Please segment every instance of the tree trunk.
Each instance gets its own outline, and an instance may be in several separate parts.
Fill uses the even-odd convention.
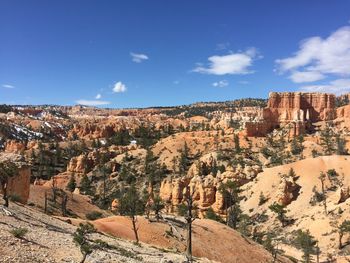
[[[9,207],[9,199],[7,193],[7,182],[6,182],[2,184],[3,198],[4,202],[5,202],[4,206],[7,207]]]
[[[186,256],[189,262],[192,262],[192,222],[187,222],[187,237],[186,252]]]
[[[136,220],[137,220],[136,216],[132,216],[131,220],[132,219],[133,230],[135,235],[136,241],[136,243],[139,243],[139,239],[137,230],[136,225]]]
[[[192,211],[193,206],[192,202],[192,198],[190,195],[187,199],[187,203],[188,207],[187,215],[186,219],[187,223],[187,231],[186,250],[186,257],[188,261],[188,262],[192,262],[192,224],[193,220]],[[189,192],[188,194],[190,194]]]
[[[338,248],[341,249],[342,249],[342,240],[343,234],[341,233],[339,233],[339,244]]]
[[[68,199],[67,194],[63,194],[62,199],[62,205],[61,203],[62,209],[62,216],[64,217],[66,216],[67,208],[66,210],[67,206],[67,203]]]
[[[324,207],[324,210],[326,215],[328,214],[327,209],[327,201],[325,191],[324,184],[324,180],[321,179],[322,192],[324,197],[323,203]]]
[[[86,259],[87,255],[86,253],[83,253],[83,257],[81,261],[80,262],[80,263],[84,263]]]
[[[47,193],[45,190],[45,198],[44,196],[45,200],[44,205],[44,211],[46,215],[47,212],[47,206],[48,202]]]

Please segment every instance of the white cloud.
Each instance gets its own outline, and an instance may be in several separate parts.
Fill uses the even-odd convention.
[[[220,56],[216,55],[208,58],[209,62],[208,67],[203,67],[203,65],[198,65],[193,71],[198,73],[218,75],[233,74],[248,74],[254,72],[248,69],[252,64],[257,55],[257,51],[254,47],[247,50],[247,51]]]
[[[319,80],[327,76],[335,76],[342,77],[350,75],[350,26],[345,26],[330,34],[327,38],[313,37],[306,39],[300,43],[299,50],[291,57],[276,60],[278,68],[281,73],[289,73],[291,80],[298,83],[303,82],[311,82]]]
[[[116,93],[118,93],[125,92],[127,89],[126,85],[119,81],[115,83],[113,88],[113,92]]]
[[[337,95],[350,92],[350,79],[338,79],[330,82],[330,84],[326,85],[314,85],[304,86],[300,88],[301,91],[314,92],[318,92],[333,93]]]
[[[249,81],[243,80],[239,81],[238,82],[238,83],[244,85],[248,85],[249,83]]]
[[[294,82],[296,83],[300,83],[313,82],[326,78],[325,77],[322,73],[315,71],[309,71],[301,72],[297,71],[292,73],[291,74],[289,78]]]
[[[148,60],[149,58],[146,54],[136,53],[131,52],[130,54],[132,58],[132,61],[136,63],[140,63],[144,61],[144,60]]]
[[[226,42],[222,43],[218,43],[216,46],[216,50],[224,50],[229,48],[230,44],[229,42]]]
[[[76,103],[81,105],[92,106],[96,106],[107,105],[111,103],[108,101],[95,100],[91,100],[79,99],[81,100],[77,100]]]
[[[178,80],[177,80],[173,81],[174,86],[175,85],[177,85],[181,82]]]
[[[96,95],[95,99],[101,99],[102,95],[100,93]]]
[[[225,87],[229,85],[228,81],[224,80],[223,80],[216,82],[212,83],[212,86],[217,87]]]
[[[7,84],[2,84],[3,89],[4,88],[11,89],[15,88],[15,86]]]

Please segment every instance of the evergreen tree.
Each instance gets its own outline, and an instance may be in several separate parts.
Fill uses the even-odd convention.
[[[327,155],[331,155],[334,151],[334,146],[333,135],[334,135],[332,130],[330,126],[328,124],[325,129],[322,132],[321,130],[320,137],[321,143],[320,143],[323,148],[325,154]]]
[[[90,180],[85,173],[84,174],[80,182],[80,187],[79,185],[80,191],[80,193],[87,195],[91,195],[93,194],[92,191],[91,181]]]
[[[293,137],[293,139],[291,143],[291,152],[293,155],[297,155],[303,152],[304,147],[302,143],[303,143],[304,139],[305,138],[301,135],[299,136],[297,136]]]
[[[161,196],[157,195],[153,198],[153,202],[151,206],[151,210],[154,211],[156,220],[159,221],[160,217],[160,213],[165,207],[165,205],[163,201],[160,197]]]
[[[145,204],[144,200],[140,197],[135,187],[135,185],[132,185],[128,190],[119,200],[119,205],[118,210],[121,215],[123,215],[127,216],[131,219],[133,227],[133,230],[135,235],[136,243],[139,243],[138,230],[137,225],[136,227],[137,219],[137,215],[141,215],[144,213],[145,209]]]
[[[238,134],[234,134],[234,148],[236,153],[240,153],[241,152],[240,141]]]
[[[93,250],[93,246],[90,243],[88,239],[88,235],[96,231],[91,223],[84,224],[80,223],[79,227],[73,235],[73,240],[76,245],[80,247],[80,250],[83,256],[82,261],[81,259],[80,263],[84,263],[86,259],[87,255],[91,254]]]
[[[281,222],[283,227],[286,226],[287,221],[286,217],[287,209],[286,211],[285,206],[277,203],[275,203],[271,205],[270,204],[269,209],[273,212],[277,214],[278,221],[279,220]]]
[[[311,263],[312,261],[312,255],[316,253],[316,246],[317,242],[314,238],[310,233],[309,230],[305,231],[299,230],[296,232],[296,236],[294,240],[294,244],[303,251],[303,258],[305,263]]]
[[[348,155],[348,150],[346,148],[346,140],[338,134],[337,134],[335,138],[336,142],[336,154],[339,155]]]
[[[322,172],[321,172],[319,177],[318,177],[321,183],[321,186],[323,198],[324,211],[326,215],[328,214],[327,209],[327,203],[326,192],[324,182],[325,184],[326,175]]]
[[[342,249],[343,246],[342,241],[343,235],[346,233],[350,233],[350,220],[347,220],[343,221],[341,225],[340,225],[338,229],[339,237],[339,246],[338,244],[339,249]]]
[[[221,222],[222,220],[220,216],[216,214],[214,210],[212,209],[214,208],[209,207],[207,211],[206,212],[204,217],[207,219],[214,220],[214,221]]]
[[[75,176],[73,172],[70,177],[70,179],[66,187],[66,188],[69,192],[73,193],[73,192],[77,186]]]
[[[237,183],[233,181],[228,181],[224,184],[223,184],[219,187],[219,191],[222,193],[226,210],[226,221],[227,225],[237,230],[237,226],[240,220],[240,217],[242,213],[240,206],[240,202],[242,198],[240,196],[241,190]]]
[[[2,192],[3,198],[3,199],[5,202],[4,206],[8,208],[9,204],[8,187],[9,179],[14,176],[18,174],[18,169],[15,163],[9,161],[5,161],[0,163],[0,184]]]

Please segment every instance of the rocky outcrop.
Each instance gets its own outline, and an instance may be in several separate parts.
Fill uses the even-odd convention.
[[[185,197],[186,189],[188,186],[193,197],[194,203],[199,209],[199,216],[203,217],[205,212],[211,207],[217,213],[223,216],[225,215],[225,208],[224,199],[221,192],[219,190],[220,186],[230,180],[235,181],[240,184],[243,184],[255,178],[258,173],[261,172],[261,168],[257,166],[252,167],[248,166],[244,168],[238,166],[222,173],[218,172],[215,177],[211,174],[204,176],[199,176],[199,175],[176,178],[168,177],[161,182],[160,191],[160,196],[166,204],[167,212],[172,213],[176,212],[177,206],[185,202]],[[192,172],[188,174],[194,174]]]
[[[104,158],[109,160],[111,158],[111,154],[106,152],[94,151],[87,154],[80,155],[72,158],[71,159],[67,166],[67,172],[81,174],[90,172],[100,161],[103,155],[105,157]]]
[[[25,203],[28,201],[30,190],[30,183],[31,171],[29,166],[24,162],[24,158],[20,155],[15,154],[11,153],[0,153],[0,162],[10,161],[16,164],[17,168],[17,174],[12,177],[10,177],[7,183],[7,191],[9,196],[16,196],[20,202]],[[1,189],[0,192],[1,194]]]
[[[259,121],[251,122],[246,124],[246,130],[247,136],[264,136],[269,132],[276,128],[290,125],[290,131],[291,135],[298,135],[303,133],[307,130],[311,128],[311,124],[315,122],[332,120],[336,118],[335,99],[336,99],[335,95],[326,93],[313,93],[291,92],[285,92],[281,93],[275,92],[271,92],[269,95],[268,105],[262,112],[262,119]]]
[[[285,206],[289,205],[292,201],[296,200],[299,194],[299,192],[301,188],[301,186],[296,183],[296,179],[295,178],[287,177],[287,176],[282,179],[277,191],[278,191],[278,203]]]
[[[5,147],[5,152],[12,153],[21,153],[25,151],[26,147],[27,146],[23,143],[15,140],[7,140]]]
[[[69,131],[69,136],[77,135],[80,138],[94,139],[101,138],[108,138],[112,136],[115,132],[114,129],[115,129],[114,125],[109,124],[95,123],[85,123],[83,124],[75,124],[72,130]]]
[[[281,93],[273,92],[269,94],[268,106],[264,110],[264,119],[269,119],[272,121],[280,122],[299,121],[308,121],[312,122],[331,120],[335,118],[335,95],[326,93],[313,93],[291,92],[285,92]]]

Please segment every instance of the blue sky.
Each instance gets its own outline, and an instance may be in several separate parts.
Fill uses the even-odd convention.
[[[222,101],[245,97],[267,97],[269,91],[295,91],[299,90],[341,93],[350,91],[350,1],[300,0],[289,1],[269,0],[216,1],[212,0],[190,1],[181,0],[173,1],[155,0],[133,1],[78,1],[0,0],[0,103],[29,104],[53,104],[72,105],[79,103],[117,108],[177,105],[201,101]]]

